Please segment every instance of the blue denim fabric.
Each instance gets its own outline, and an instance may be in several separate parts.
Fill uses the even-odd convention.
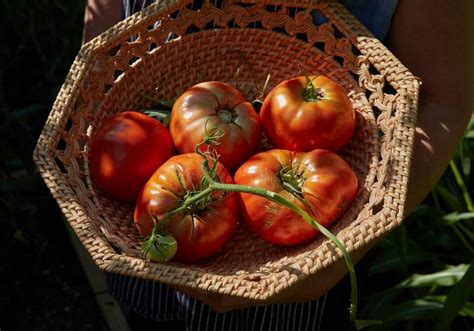
[[[398,0],[339,0],[339,2],[346,6],[352,13],[359,20],[380,40],[384,40],[390,28],[391,19],[398,3]]]

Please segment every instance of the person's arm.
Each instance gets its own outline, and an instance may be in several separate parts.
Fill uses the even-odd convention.
[[[123,6],[121,0],[87,0],[86,2],[84,18],[83,44],[87,42],[117,23],[123,18]]]
[[[394,16],[389,34],[389,47],[398,59],[415,75],[421,78],[422,82],[420,97],[415,145],[411,174],[409,178],[408,194],[405,215],[409,214],[426,196],[432,189],[448,165],[468,123],[474,108],[474,21],[471,17],[474,13],[474,1],[470,0],[447,1],[441,0],[400,0]]]

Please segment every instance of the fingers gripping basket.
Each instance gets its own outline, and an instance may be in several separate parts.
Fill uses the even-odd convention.
[[[103,270],[163,282],[182,289],[190,288],[260,300],[266,300],[329,266],[342,257],[334,245],[322,237],[304,246],[285,248],[265,244],[241,224],[232,239],[218,255],[195,265],[146,263],[140,256],[141,239],[132,222],[133,206],[116,203],[94,188],[89,175],[87,151],[90,136],[105,118],[125,110],[148,107],[152,104],[143,95],[164,99],[174,99],[185,89],[203,80],[218,80],[236,84],[235,71],[241,67],[237,86],[250,99],[256,95],[255,82],[262,87],[269,72],[271,76],[270,89],[280,81],[300,74],[299,62],[311,73],[325,74],[341,84],[346,89],[357,112],[357,131],[353,142],[341,152],[356,171],[361,185],[351,209],[331,229],[351,252],[368,244],[400,224],[402,220],[413,144],[419,81],[342,6],[332,1],[245,1],[198,5],[189,1],[161,1],[125,20],[82,47],[57,98],[37,145],[34,158],[40,172],[68,221],[99,267]]]

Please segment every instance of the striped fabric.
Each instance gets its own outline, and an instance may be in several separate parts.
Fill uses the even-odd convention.
[[[108,274],[107,277],[110,293],[121,302],[123,306],[146,318],[157,321],[184,320],[186,325],[186,329],[190,331],[199,330],[224,330],[228,331],[239,330],[253,331],[262,330],[288,331],[309,330],[320,330],[324,310],[326,302],[326,296],[314,301],[303,303],[269,305],[237,310],[225,313],[216,313],[207,305],[159,283],[115,274]]]
[[[248,331],[259,330],[291,331],[306,330],[320,330],[326,303],[326,295],[317,300],[305,303],[282,304],[263,306],[231,311],[226,313],[216,313],[208,305],[187,296],[163,284],[115,274],[106,274],[109,292],[125,307],[146,318],[156,321],[184,320],[188,331],[201,330],[223,330],[227,331],[242,330]],[[398,0],[341,0],[379,39],[383,40],[388,32],[390,21],[397,4]],[[123,0],[124,17],[128,17],[153,2],[153,0]],[[325,18],[314,13],[314,21],[320,23],[324,22]],[[330,323],[334,326],[334,320]]]

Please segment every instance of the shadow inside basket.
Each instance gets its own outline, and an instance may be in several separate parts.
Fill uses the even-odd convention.
[[[373,215],[366,207],[371,186],[375,179],[378,160],[379,144],[375,118],[370,104],[355,78],[355,74],[344,68],[332,57],[311,45],[297,39],[270,31],[250,29],[223,29],[204,31],[180,37],[147,52],[118,77],[106,93],[104,99],[93,118],[89,137],[103,119],[118,112],[150,107],[151,103],[144,95],[163,100],[173,99],[180,95],[185,89],[203,81],[218,80],[236,85],[248,99],[254,98],[257,93],[255,85],[262,87],[268,74],[272,74],[267,91],[283,80],[301,75],[300,64],[311,74],[324,74],[341,84],[347,92],[357,115],[357,128],[353,140],[339,154],[349,162],[358,176],[359,188],[356,198],[351,207],[329,230],[342,239],[355,232],[359,223]],[[321,234],[312,242],[294,247],[277,246],[266,243],[251,232],[242,220],[232,238],[219,253],[196,264],[188,265],[171,262],[167,265],[217,275],[239,277],[246,274],[247,278],[258,280],[276,271],[294,274],[308,273],[323,267],[335,259],[338,254],[336,248]],[[118,255],[129,256],[127,264],[140,257],[141,238],[133,223],[133,206],[119,203],[110,199],[104,194],[94,188],[88,180],[98,212],[97,217],[100,221],[94,220],[101,228],[108,241],[116,250]],[[162,264],[147,263],[146,271],[167,277]],[[235,72],[240,67],[240,74],[237,82]]]

